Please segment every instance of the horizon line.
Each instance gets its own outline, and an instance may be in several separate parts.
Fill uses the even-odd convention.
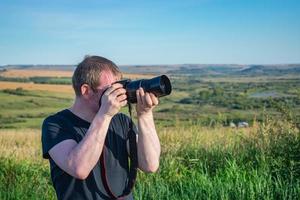
[[[291,65],[300,65],[300,60],[299,62],[285,63],[274,63],[270,64],[254,63],[247,64],[235,63],[189,63],[171,64],[117,64],[117,66],[158,66],[165,65],[169,66],[182,65],[237,65],[241,66],[254,65]],[[10,66],[58,66],[62,65],[71,66],[75,66],[79,64],[0,64],[1,67]]]

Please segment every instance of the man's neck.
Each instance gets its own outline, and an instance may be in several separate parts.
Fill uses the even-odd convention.
[[[93,112],[90,107],[86,106],[87,104],[83,102],[82,101],[82,100],[76,98],[74,104],[69,109],[71,112],[82,119],[91,123],[93,120],[96,114],[96,113]]]

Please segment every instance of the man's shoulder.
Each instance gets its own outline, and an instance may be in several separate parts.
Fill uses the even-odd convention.
[[[65,122],[67,109],[65,109],[60,111],[59,111],[46,117],[43,122],[43,124],[51,122],[52,123],[62,123],[64,120]]]
[[[63,141],[63,140],[72,139],[76,141],[76,137],[72,131],[70,131],[70,126],[68,120],[67,111],[63,110],[48,116],[44,120],[42,126],[42,135],[41,133],[42,141],[43,157],[48,159],[50,157],[48,153],[49,150],[57,144]]]

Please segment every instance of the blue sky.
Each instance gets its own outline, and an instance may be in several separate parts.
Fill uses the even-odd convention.
[[[195,63],[259,64],[300,63],[300,0],[193,0],[151,1],[75,0],[5,0],[0,2],[0,65],[11,64],[75,64],[81,61],[84,55],[100,55],[108,58],[119,64],[172,64]]]

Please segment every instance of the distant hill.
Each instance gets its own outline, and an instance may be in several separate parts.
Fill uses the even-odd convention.
[[[179,75],[212,76],[228,76],[232,75],[239,76],[249,76],[272,75],[282,75],[291,74],[295,75],[300,74],[300,64],[273,65],[247,65],[225,64],[180,64],[176,65],[120,65],[119,67],[121,71],[126,73],[145,74],[168,74]],[[57,70],[61,70],[74,71],[76,65],[6,65],[4,66],[0,66],[0,70],[11,69],[36,69]]]
[[[170,70],[166,72],[172,74],[192,75],[215,76],[226,75],[231,74],[237,71],[244,69],[247,66],[241,65],[231,65],[223,64],[225,65],[219,64],[210,64],[212,65],[204,64],[186,64],[182,65],[178,65],[178,67],[177,68],[173,68]]]
[[[272,66],[266,65],[268,66],[260,65],[254,65],[247,68],[236,73],[236,74],[243,75],[253,75],[251,76],[258,75],[276,75],[295,74],[300,74],[300,64],[298,65],[270,65]]]

